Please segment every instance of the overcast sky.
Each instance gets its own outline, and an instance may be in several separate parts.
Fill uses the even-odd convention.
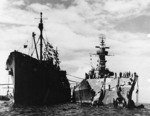
[[[6,82],[7,72],[5,70],[5,66],[6,60],[10,52],[16,50],[23,51],[23,44],[28,41],[32,40],[32,34],[33,30],[39,36],[39,31],[37,28],[39,21],[40,20],[34,19],[39,17],[39,13],[43,11],[43,17],[48,18],[47,20],[44,20],[44,38],[47,38],[53,46],[57,47],[60,54],[61,65],[61,69],[66,70],[68,74],[69,74],[84,78],[84,74],[90,69],[90,60],[89,53],[93,53],[96,52],[95,46],[99,44],[99,34],[106,34],[106,42],[110,49],[110,54],[115,56],[107,56],[107,66],[110,70],[115,72],[124,71],[131,71],[135,72],[139,75],[140,81],[140,102],[150,102],[150,45],[150,0],[1,0],[0,3],[0,70],[0,77],[1,83]],[[72,80],[74,78],[68,77]]]

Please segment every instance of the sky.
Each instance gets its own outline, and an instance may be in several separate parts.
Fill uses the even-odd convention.
[[[95,45],[99,45],[99,34],[105,34],[106,38],[106,44],[110,47],[109,52],[110,56],[107,57],[107,66],[111,71],[116,72],[124,72],[128,71],[135,72],[139,75],[139,84],[140,88],[139,93],[139,102],[150,103],[150,72],[149,74],[150,66],[150,8],[150,0],[1,0],[0,7],[0,57],[0,83],[6,83],[9,76],[7,71],[5,70],[6,66],[6,60],[11,51],[17,50],[19,51],[28,52],[22,46],[32,40],[32,34],[33,30],[37,35],[37,38],[39,34],[39,30],[37,28],[40,19],[34,19],[40,17],[40,12],[43,12],[43,17],[48,19],[44,19],[44,38],[48,39],[51,44],[55,47],[58,47],[59,56],[61,61],[60,65],[62,70],[66,70],[68,74],[84,78],[85,73],[91,68],[90,63],[90,57],[89,53],[95,53],[96,51]],[[74,78],[68,76],[69,80],[82,81]],[[93,59],[97,59],[93,55]]]

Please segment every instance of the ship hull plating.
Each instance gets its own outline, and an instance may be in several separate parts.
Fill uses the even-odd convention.
[[[14,83],[14,98],[15,104],[32,105],[48,105],[57,103],[61,103],[70,101],[70,85],[66,77],[66,71],[57,70],[48,63],[50,62],[44,61],[40,61],[29,56],[16,51],[13,51],[8,58],[7,63],[7,69],[12,77],[12,79]]]
[[[105,104],[109,104],[114,103],[114,99],[115,100],[119,97],[118,92],[117,86],[118,80],[119,79],[112,79],[109,83],[105,85],[106,87],[105,92],[104,90],[102,94],[101,90],[104,82],[104,79],[84,79],[81,83],[76,86],[75,85],[74,91],[74,95],[73,95],[76,102],[85,103],[91,103],[95,100],[92,99],[100,99],[98,98],[102,97],[102,103]],[[124,99],[127,104],[128,102],[128,100],[127,96],[131,88],[131,85],[123,85],[125,86],[121,86],[121,90],[120,93],[121,95]],[[127,78],[123,79],[122,77],[121,82],[123,83],[131,81]],[[132,98],[132,95],[131,96]]]

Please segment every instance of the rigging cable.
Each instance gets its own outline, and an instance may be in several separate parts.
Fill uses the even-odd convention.
[[[45,28],[43,29],[44,31],[46,40],[48,43],[48,39]]]
[[[67,75],[78,79],[82,79],[83,81],[83,78],[82,78],[68,74]],[[79,81],[76,81],[68,79],[70,82],[79,83]]]
[[[78,83],[80,82],[77,81],[69,80],[70,79],[67,79],[71,82]]]
[[[83,78],[75,76],[68,74],[66,75],[79,79],[83,79]]]

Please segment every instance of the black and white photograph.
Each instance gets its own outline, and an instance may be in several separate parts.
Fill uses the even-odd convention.
[[[150,0],[0,0],[0,116],[150,116]]]

